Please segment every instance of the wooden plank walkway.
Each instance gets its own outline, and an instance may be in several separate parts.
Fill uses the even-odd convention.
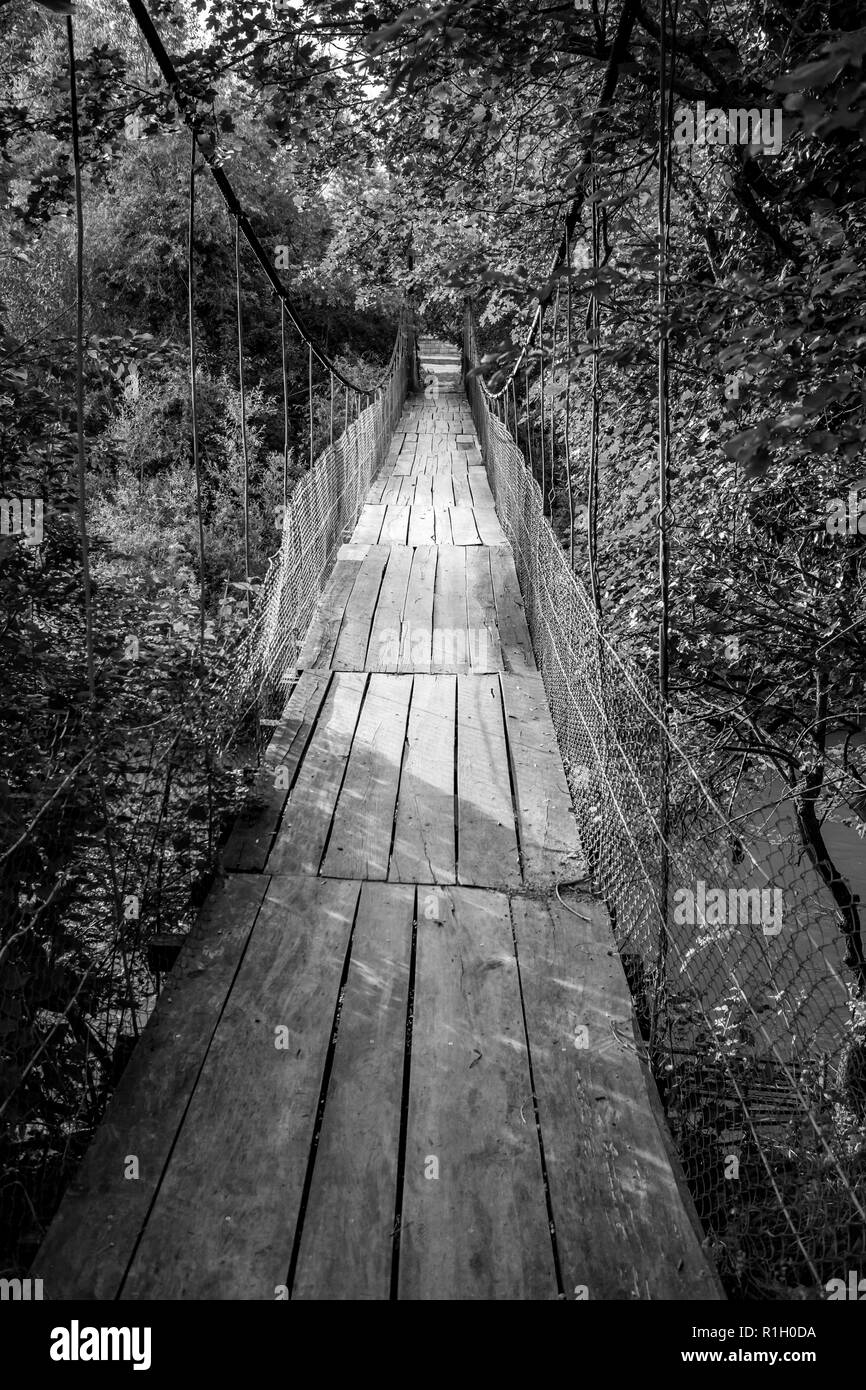
[[[631,1000],[603,909],[591,898],[555,886],[582,878],[584,863],[543,685],[534,661],[511,553],[501,533],[463,392],[440,388],[458,380],[460,360],[447,345],[431,345],[424,361],[429,398],[410,401],[351,541],[343,549],[303,645],[296,686],[269,747],[250,815],[237,822],[225,848],[224,868],[33,1268],[49,1299],[707,1299],[721,1296],[664,1132],[633,1024]]]

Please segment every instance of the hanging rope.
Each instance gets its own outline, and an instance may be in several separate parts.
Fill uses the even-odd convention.
[[[557,333],[561,286],[558,280],[555,298],[552,329],[551,368],[551,376],[552,384],[550,408],[550,487],[548,495],[548,513],[552,518],[555,498],[555,412],[557,380],[556,371],[557,343]]]
[[[532,438],[530,415],[529,386],[529,366],[527,361],[524,372],[525,404],[526,436],[530,471],[534,477]]]
[[[197,520],[199,544],[199,607],[200,649],[204,647],[206,606],[205,583],[205,549],[202,486],[199,449],[195,327],[194,314],[194,247],[196,138],[193,133],[191,145],[188,210],[187,264],[188,276],[188,323],[192,445],[193,464],[195,479]]]
[[[70,92],[76,231],[76,424],[79,530],[82,569],[83,601],[85,620],[85,647],[88,690],[91,706],[95,701],[95,674],[92,591],[87,520],[87,496],[84,421],[85,402],[84,381],[84,308],[83,263],[84,232],[79,120],[72,17],[67,16],[66,22]]]
[[[670,744],[667,735],[669,724],[669,582],[670,559],[669,538],[670,484],[668,297],[668,268],[673,97],[673,70],[669,85],[667,79],[668,49],[668,0],[662,0],[660,12],[657,211],[658,262],[656,303],[658,320],[657,330],[658,500],[657,508],[660,617],[658,631],[658,694],[663,733],[660,743],[659,776],[659,934],[649,1044],[651,1052],[658,1048],[657,1030],[659,1018],[665,1014],[667,960],[669,943],[667,914],[670,883],[669,829],[670,819]]]
[[[222,166],[216,161],[213,147],[199,145],[199,149],[232,217],[273,290],[285,307],[289,320],[323,367],[333,370],[338,380],[357,392],[365,389],[342,374],[328,354],[316,345],[298,309],[294,306],[241,205]],[[172,94],[183,119],[191,127],[198,141],[194,101],[184,92],[177,72],[164,46],[143,0],[128,0],[130,8],[154,57],[158,67]],[[377,385],[390,380],[393,364],[392,359],[378,378]]]
[[[544,316],[543,311],[540,322],[539,342],[540,346],[539,359],[539,374],[540,444],[540,462],[541,474],[540,481],[542,500],[542,507],[544,511],[546,491],[545,427],[545,386],[544,363]]]
[[[314,423],[313,400],[313,354],[312,347],[310,344],[308,354],[308,389],[309,443],[309,465],[311,469],[314,461]]]
[[[248,618],[251,610],[250,575],[249,478],[249,455],[248,451],[243,328],[240,264],[240,226],[235,218],[235,261],[238,355],[238,361],[240,396],[240,416],[243,471],[243,517],[244,563],[247,614]]]
[[[598,573],[597,538],[599,445],[600,407],[599,365],[600,337],[600,304],[599,295],[600,243],[599,208],[596,196],[597,188],[594,160],[591,178],[592,260],[594,281],[589,306],[589,337],[591,349],[590,440],[589,452],[587,502],[588,508],[587,529],[588,565],[591,597],[597,613],[601,618],[601,603]]]
[[[542,321],[544,311],[551,298],[561,270],[568,259],[570,242],[580,217],[585,199],[586,178],[591,167],[593,142],[599,125],[616,89],[620,67],[626,57],[631,34],[639,8],[639,0],[624,0],[598,97],[590,119],[585,138],[581,163],[574,177],[577,191],[565,219],[564,228],[534,314],[522,348],[505,381],[495,392],[489,391],[490,399],[501,396],[532,348]]]
[[[572,573],[574,569],[574,503],[572,481],[570,441],[571,409],[571,363],[572,319],[572,273],[570,236],[567,236],[566,254],[567,276],[566,345],[565,445],[566,484],[569,518],[569,566]]]
[[[288,501],[289,441],[289,404],[287,362],[286,357],[285,306],[281,299],[280,303],[281,317],[281,366],[283,401],[283,415],[284,437],[282,479],[282,509],[281,519],[284,526]]]
[[[84,231],[80,132],[73,22],[72,17],[67,15],[66,24],[70,93],[70,111],[73,159],[76,236],[76,427],[80,546],[82,563],[83,600],[85,619],[85,652],[90,718],[93,725],[96,701],[92,580],[90,570],[87,507],[86,457],[84,423],[85,401],[84,374],[84,279],[83,275]],[[115,929],[112,954],[119,946],[130,1005],[133,998],[128,958],[123,939],[123,901],[118,879],[102,770],[102,756],[98,750],[94,762],[94,774],[100,794],[103,815],[104,841],[110,869],[112,893],[115,910]],[[133,1034],[138,1037],[138,1022],[132,1010]],[[79,991],[94,966],[93,960],[79,986]]]

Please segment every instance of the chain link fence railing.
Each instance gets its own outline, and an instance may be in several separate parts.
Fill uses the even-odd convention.
[[[227,696],[239,708],[251,701],[261,708],[281,712],[295,660],[340,546],[351,535],[372,482],[384,458],[407,393],[412,369],[413,338],[408,313],[403,314],[385,382],[375,391],[372,401],[320,455],[293,491],[282,518],[281,545],[270,564],[259,591],[254,612],[232,666]]]

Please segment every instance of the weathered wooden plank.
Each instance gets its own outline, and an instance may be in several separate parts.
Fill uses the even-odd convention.
[[[558,1247],[566,1295],[615,1300],[642,1299],[690,1300],[719,1298],[719,1289],[684,1204],[647,1094],[650,1081],[635,1052],[631,997],[611,935],[598,943],[605,927],[603,908],[586,898],[581,909],[596,919],[586,927],[553,899],[519,898],[511,900],[524,1004]]]
[[[519,673],[536,670],[524,608],[510,547],[504,546],[490,549],[490,561],[497,615],[497,623],[504,670]]]
[[[456,506],[463,509],[473,507],[473,501],[472,494],[467,473],[455,471],[452,475],[452,482]]]
[[[361,543],[378,544],[386,509],[383,504],[375,503],[367,503],[362,507],[358,523],[353,533],[352,539],[354,543]]]
[[[364,673],[349,672],[335,676],[331,683],[314,735],[304,756],[280,823],[266,866],[271,874],[317,874],[327,839],[345,766],[351,747],[368,677]]]
[[[499,682],[496,676],[475,675],[458,677],[457,774],[458,821],[458,883],[479,886],[520,885],[521,877]]]
[[[482,544],[493,547],[506,544],[506,540],[494,508],[476,505],[474,511],[475,521]]]
[[[415,891],[413,886],[367,882],[362,887],[331,1075],[292,1291],[293,1300],[388,1299],[390,1292],[402,1086]]]
[[[523,675],[502,675],[501,682],[518,817],[524,881],[533,886],[551,885],[562,880],[578,880],[586,874],[586,863],[582,852],[570,796],[542,679],[538,673]]]
[[[302,674],[270,743],[256,779],[249,810],[237,817],[221,856],[222,868],[227,871],[262,872],[287,800],[331,680],[329,672],[307,671]]]
[[[345,671],[361,671],[365,669],[370,632],[378,596],[391,548],[386,545],[371,545],[361,564],[352,592],[347,601],[341,626],[331,660],[332,668]]]
[[[399,1263],[399,1298],[411,1300],[540,1300],[556,1298],[557,1290],[543,1184],[507,899],[502,894],[419,888],[418,924],[410,1087]]]
[[[430,672],[432,655],[433,611],[437,557],[436,547],[431,544],[417,547],[414,551],[402,622],[399,667],[400,672]]]
[[[433,512],[434,516],[436,541],[437,545],[453,545],[453,538],[450,509],[443,504],[434,504]]]
[[[395,545],[391,550],[375,610],[367,653],[366,668],[372,671],[396,672],[399,667],[402,621],[413,556],[412,548]]]
[[[390,879],[406,882],[454,883],[455,879],[455,778],[454,755],[455,723],[455,677],[451,675],[415,676],[397,808],[393,850],[389,875]]]
[[[450,507],[454,505],[455,499],[450,470],[446,472],[439,472],[432,477],[432,493],[434,506]]]
[[[464,672],[469,670],[468,656],[465,650],[465,637],[467,624],[466,599],[465,548],[449,546],[439,550],[434,599],[432,656],[431,669],[434,673],[441,671]]]
[[[163,988],[162,994],[81,1166],[71,1182],[39,1252],[33,1274],[44,1281],[45,1297],[52,1300],[111,1300],[116,1298],[170,1155],[188,1103],[269,882],[264,875],[225,878],[210,895]],[[138,1179],[128,1179],[127,1156],[138,1159]]]
[[[408,479],[413,488],[412,505],[424,507],[432,510],[433,503],[432,482],[432,476],[421,476]]]
[[[122,1295],[131,1298],[273,1300],[278,1287],[286,1282],[338,993],[359,892],[358,884],[284,878],[271,883],[239,972],[217,1028],[175,1148]]]
[[[320,872],[331,877],[387,879],[389,855],[413,678],[408,675],[373,674],[370,681],[355,733],[344,781],[334,815],[332,831]]]
[[[395,544],[406,545],[407,539],[410,513],[411,509],[407,506],[392,504],[388,506],[380,537],[381,543],[391,545]]]
[[[380,501],[387,506],[391,505],[400,501],[401,486],[405,479],[399,475],[392,474],[387,480],[383,489]]]
[[[338,637],[346,606],[363,562],[363,557],[355,559],[338,559],[331,578],[317,606],[309,629],[297,661],[298,669],[326,669],[330,664]]]
[[[485,467],[470,467],[466,466],[466,474],[473,500],[473,506],[495,511],[495,505]]]
[[[435,523],[432,505],[425,502],[411,506],[408,534],[408,543],[410,547],[429,546],[435,543]]]
[[[478,545],[466,550],[467,635],[467,647],[472,673],[484,674],[502,670],[502,659],[500,650],[495,603],[488,550]]]
[[[476,547],[480,545],[480,536],[475,521],[474,513],[472,509],[461,507],[450,508],[450,513],[453,541],[454,545]]]
[[[365,504],[381,504],[383,499],[382,495],[390,480],[392,475],[391,471],[396,455],[392,456],[389,451],[384,466],[373,480],[371,484],[365,499]]]

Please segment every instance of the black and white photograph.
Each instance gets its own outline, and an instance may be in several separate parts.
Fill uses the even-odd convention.
[[[218,1339],[304,1338],[327,1353],[345,1325],[254,1303],[590,1303],[556,1319],[566,1337],[640,1375],[715,1364],[813,1365],[859,1344],[857,1315],[817,1304],[866,1301],[866,11],[851,0],[166,0],[0,0],[0,1330],[36,1375],[221,1373]],[[184,1337],[193,1325],[216,1338],[205,1364]]]

